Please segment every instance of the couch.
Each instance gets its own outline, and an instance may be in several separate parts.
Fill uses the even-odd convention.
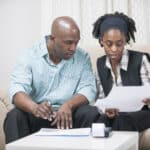
[[[5,148],[5,136],[3,130],[3,123],[7,113],[12,107],[12,106],[9,101],[8,98],[7,90],[6,89],[2,89],[1,91],[0,89],[0,150],[4,150]],[[150,141],[149,143],[150,135],[150,129],[147,129],[147,130],[139,134],[139,144],[140,150],[150,150]],[[100,48],[98,47],[100,46],[95,47],[95,48],[88,46],[88,48],[87,48],[83,46],[89,53],[91,57],[93,69],[94,71],[96,68],[96,60],[98,56],[99,58],[99,56],[104,54],[104,51]],[[150,50],[149,46],[140,46],[142,45],[138,46],[137,45],[135,46],[130,47],[130,49],[138,50],[146,52],[148,52],[149,54]]]

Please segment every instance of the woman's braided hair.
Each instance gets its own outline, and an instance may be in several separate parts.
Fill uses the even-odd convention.
[[[106,14],[98,18],[94,24],[94,27],[92,33],[94,37],[94,38],[98,39],[104,35],[101,34],[100,27],[103,21],[107,18],[112,16],[119,17],[125,21],[127,25],[128,29],[126,36],[126,42],[129,43],[131,38],[132,38],[132,39],[135,43],[135,39],[134,32],[136,32],[136,29],[134,20],[126,15],[122,13],[116,12],[113,14]]]

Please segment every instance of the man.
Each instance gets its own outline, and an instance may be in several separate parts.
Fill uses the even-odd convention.
[[[12,101],[16,107],[8,113],[4,125],[4,129],[6,136],[6,143],[8,143],[37,131],[43,127],[49,128],[51,127],[64,129],[73,127],[73,115],[77,107],[87,104],[91,101],[95,99],[96,93],[96,89],[95,80],[92,72],[90,60],[89,55],[85,52],[79,48],[76,48],[78,43],[80,39],[80,32],[78,27],[72,18],[64,16],[55,19],[52,25],[51,32],[51,36],[46,36],[38,43],[31,48],[26,50],[24,55],[20,59],[11,77],[10,93],[10,97]]]

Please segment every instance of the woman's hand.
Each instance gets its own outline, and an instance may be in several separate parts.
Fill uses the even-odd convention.
[[[106,114],[108,118],[112,119],[118,115],[119,110],[115,108],[108,108],[105,110],[105,114]]]
[[[146,105],[150,105],[150,98],[147,98],[143,100],[144,104]]]

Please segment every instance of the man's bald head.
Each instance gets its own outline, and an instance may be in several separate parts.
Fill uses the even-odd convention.
[[[59,17],[54,20],[52,24],[51,33],[52,36],[56,37],[62,35],[64,32],[64,34],[70,32],[76,32],[80,33],[79,29],[77,25],[74,20],[70,17],[66,16],[61,16],[63,17]]]
[[[77,45],[80,39],[80,32],[78,27],[74,20],[71,18],[66,16],[62,16],[55,19],[52,24],[51,33],[50,39],[48,43],[48,48],[50,56],[50,57],[53,61],[53,62],[57,64],[59,62],[63,59],[65,59],[66,60],[71,58],[72,57],[76,50]]]

